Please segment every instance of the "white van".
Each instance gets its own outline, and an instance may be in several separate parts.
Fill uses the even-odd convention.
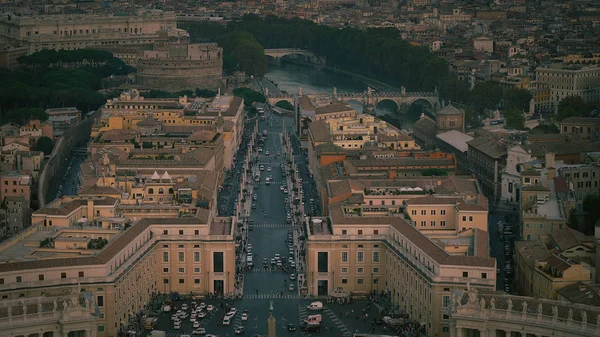
[[[315,315],[309,315],[305,321],[306,323],[310,324],[314,324],[321,323],[322,319],[322,316],[319,314]]]
[[[311,304],[307,306],[307,310],[314,311],[319,311],[323,309],[323,305],[322,302],[312,302]]]

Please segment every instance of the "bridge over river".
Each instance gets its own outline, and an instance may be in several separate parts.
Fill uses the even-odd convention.
[[[328,101],[356,102],[360,103],[365,111],[371,112],[375,110],[378,104],[384,101],[390,101],[395,103],[398,111],[403,112],[407,110],[409,106],[416,103],[422,105],[427,109],[433,112],[440,110],[441,104],[437,90],[430,92],[407,92],[403,86],[400,92],[377,92],[369,88],[362,92],[337,92],[335,87],[332,93],[319,93],[304,95],[315,101]],[[302,88],[299,88],[299,95],[283,94],[270,94],[267,88],[264,93],[269,104],[273,106],[281,101],[287,101],[294,106],[297,96],[303,96]]]
[[[309,63],[313,63],[317,64],[324,65],[327,58],[318,56],[311,52],[307,50],[291,48],[280,48],[278,49],[265,49],[264,52],[265,56],[269,57],[274,59],[276,63],[280,63],[281,59],[284,57],[293,55],[302,57],[304,62]]]

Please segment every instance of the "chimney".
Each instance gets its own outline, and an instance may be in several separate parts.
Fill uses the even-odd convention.
[[[545,155],[545,162],[546,168],[554,168],[555,162],[555,154],[551,152],[546,152]]]
[[[89,198],[87,201],[87,220],[91,222],[93,220],[94,208],[94,203],[93,198]]]

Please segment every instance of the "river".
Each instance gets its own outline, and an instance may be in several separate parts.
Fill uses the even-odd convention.
[[[336,87],[338,92],[361,92],[367,90],[367,85],[347,75],[291,63],[281,62],[279,65],[269,64],[265,77],[277,84],[279,89],[291,94],[298,94],[300,86],[304,94],[321,93],[328,92],[333,94],[333,88]],[[377,116],[393,115],[400,120],[402,128],[407,129],[411,127],[411,123],[408,120],[405,115],[397,114],[395,102],[385,101],[378,104],[375,111]],[[360,103],[351,101],[350,105],[361,114],[363,109]]]

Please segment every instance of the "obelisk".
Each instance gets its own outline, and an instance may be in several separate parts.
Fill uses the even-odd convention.
[[[276,320],[274,316],[273,315],[273,301],[270,301],[268,324],[268,337],[276,337]]]

